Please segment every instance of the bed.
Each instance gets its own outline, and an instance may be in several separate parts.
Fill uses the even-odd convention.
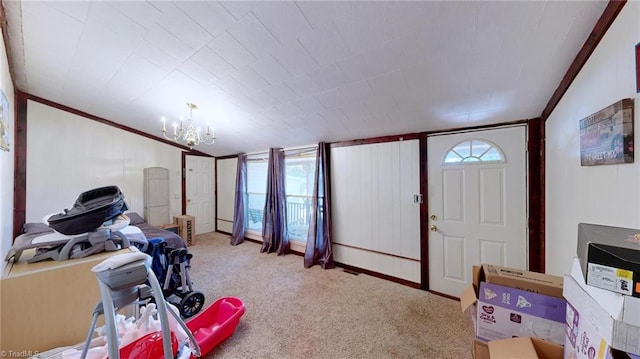
[[[147,239],[156,238],[163,238],[167,244],[168,247],[177,248],[185,248],[186,246],[185,242],[179,235],[175,233],[152,225],[146,222],[138,213],[134,212],[128,212],[124,214],[130,219],[130,225],[137,227],[141,230]]]
[[[72,253],[70,248],[76,243],[85,242],[86,238],[86,234],[75,236],[64,235],[56,232],[46,224],[42,223],[25,223],[20,234],[14,241],[12,246],[4,260],[18,262],[23,251],[30,249],[37,249],[34,256],[29,261],[34,262],[49,258],[57,260],[65,260],[74,257],[82,257],[102,249],[93,250],[84,254]],[[149,239],[156,238],[161,238],[167,243],[167,247],[172,248],[186,248],[186,244],[180,236],[174,232],[153,226],[148,223],[139,215],[135,212],[124,213],[129,218],[130,224],[119,231],[128,238],[131,243],[139,248],[144,250]]]

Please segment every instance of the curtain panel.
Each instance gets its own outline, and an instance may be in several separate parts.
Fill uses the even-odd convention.
[[[247,155],[243,153],[238,154],[236,180],[236,186],[234,208],[234,219],[231,239],[230,242],[231,245],[237,245],[243,242],[245,236],[248,201],[247,188]]]
[[[264,210],[262,230],[263,244],[260,252],[270,253],[275,252],[279,255],[283,255],[289,253],[290,245],[288,234],[286,208],[285,177],[285,155],[282,148],[271,148],[269,154],[268,164],[266,197]]]
[[[320,142],[318,146],[316,160],[314,189],[312,195],[312,214],[310,219],[309,228],[304,257],[304,267],[308,268],[314,265],[319,265],[324,269],[329,269],[334,268],[334,263],[332,253],[331,207],[331,202],[329,154],[330,146],[326,143]]]

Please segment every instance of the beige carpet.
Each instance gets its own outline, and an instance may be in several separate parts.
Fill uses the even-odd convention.
[[[304,269],[302,257],[293,254],[279,257],[274,254],[259,253],[260,245],[247,241],[237,246],[229,246],[229,235],[210,233],[196,237],[196,243],[188,249],[194,255],[190,272],[194,288],[205,293],[206,305],[223,296],[237,296],[245,303],[246,312],[232,336],[208,354],[205,358],[450,358],[471,358],[470,352],[473,333],[468,313],[461,313],[458,302],[392,282],[363,274],[355,275],[344,272],[340,268],[324,270],[316,266],[310,269]]]

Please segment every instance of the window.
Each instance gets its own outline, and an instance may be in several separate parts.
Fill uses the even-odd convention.
[[[486,163],[503,163],[505,160],[503,153],[497,146],[487,141],[475,139],[459,143],[449,150],[445,156],[442,164],[457,164]]]
[[[268,152],[257,155],[248,156],[247,161],[247,184],[248,216],[246,226],[247,230],[261,232],[262,230],[262,220],[266,195],[268,156]]]
[[[287,200],[287,221],[290,238],[306,242],[311,214],[312,198],[314,183],[316,153],[315,147],[314,149],[295,153],[285,153],[285,189]]]
[[[286,204],[287,222],[290,239],[306,241],[311,213],[312,197],[315,171],[316,151],[315,147],[293,151],[285,150],[285,191],[287,199]],[[246,225],[247,231],[262,232],[262,221],[266,196],[266,192],[268,161],[268,152],[248,156],[247,161],[248,216]]]

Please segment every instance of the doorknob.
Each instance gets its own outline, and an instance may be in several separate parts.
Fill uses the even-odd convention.
[[[430,217],[430,219],[435,221],[436,219],[437,221],[437,216],[434,214],[433,213]]]
[[[436,225],[432,225],[431,224],[430,229],[432,232],[436,232],[438,229]]]
[[[191,202],[191,200],[189,199],[187,199],[187,202]]]

